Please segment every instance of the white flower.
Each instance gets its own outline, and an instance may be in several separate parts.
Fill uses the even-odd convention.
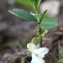
[[[49,50],[49,49],[45,47],[44,47],[37,49],[36,45],[32,43],[28,43],[27,46],[28,50],[32,52],[32,58],[31,63],[45,63],[44,59],[43,59],[46,53],[47,54]]]

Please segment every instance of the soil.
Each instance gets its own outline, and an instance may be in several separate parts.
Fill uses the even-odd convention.
[[[37,25],[36,23],[32,21],[31,23],[31,21],[27,21],[19,18],[9,13],[8,10],[12,10],[13,8],[17,8],[25,10],[29,12],[31,11],[25,8],[27,7],[24,7],[20,4],[19,4],[16,2],[11,5],[12,4],[9,4],[8,0],[0,0],[0,63],[6,63],[6,61],[9,61],[11,63],[21,63],[21,60],[24,56],[25,60],[25,63],[30,63],[31,59],[31,57],[29,57],[26,55],[27,51],[26,45],[33,37],[37,36],[35,32],[34,33],[34,29],[36,29]],[[63,19],[63,12],[62,12],[56,17],[57,19],[59,24],[58,27],[55,28],[50,30],[49,31],[45,37],[43,39],[43,46],[44,46],[48,47],[50,51],[49,52],[44,59],[46,60],[46,63],[55,63],[56,60],[53,58],[55,56],[57,60],[61,59],[62,58],[60,53],[61,53],[62,50],[63,52],[63,21],[62,23]]]

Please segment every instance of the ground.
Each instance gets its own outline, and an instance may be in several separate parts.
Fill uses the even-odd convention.
[[[26,63],[30,63],[28,62],[32,59],[29,57],[28,58],[26,54],[27,50],[26,45],[29,41],[30,43],[30,41],[33,37],[37,36],[35,32],[33,30],[37,28],[37,24],[36,23],[32,21],[31,23],[31,21],[27,21],[19,18],[9,13],[8,10],[12,10],[13,8],[17,8],[26,10],[26,11],[30,12],[31,11],[25,8],[27,7],[24,7],[21,5],[17,3],[11,4],[13,5],[9,4],[8,0],[0,0],[0,63],[5,63],[7,60],[14,63],[19,63],[21,62],[21,58],[24,56],[25,59],[26,57],[25,61]],[[56,18],[57,19],[59,24],[58,27],[55,28],[50,30],[49,31],[45,37],[43,39],[43,46],[44,46],[48,47],[50,51],[49,50],[49,54],[47,54],[45,58],[46,62],[47,63],[56,63],[54,62],[56,61],[53,57],[53,55],[58,59],[56,60],[60,59],[61,59],[60,51],[61,53],[63,46],[63,21],[62,23],[63,19],[63,14],[61,11],[61,15],[60,13]]]

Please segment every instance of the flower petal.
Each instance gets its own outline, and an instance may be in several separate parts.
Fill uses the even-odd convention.
[[[32,59],[31,63],[45,63],[45,61],[41,58],[40,58],[34,54],[32,54]]]
[[[44,47],[42,48],[40,48],[36,50],[34,50],[34,53],[38,55],[38,57],[43,58],[44,58],[45,54],[47,54],[49,50],[48,48]]]
[[[36,45],[32,43],[28,43],[27,46],[27,48],[30,49],[28,50],[32,52],[37,49]]]

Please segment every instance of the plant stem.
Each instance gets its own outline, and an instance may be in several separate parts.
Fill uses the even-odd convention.
[[[38,11],[36,11],[37,22],[39,25],[40,21]]]
[[[40,24],[41,22],[39,18],[39,16],[38,11],[36,11],[37,23]],[[42,33],[41,28],[39,26],[39,37]],[[42,38],[40,41],[40,47],[42,47]]]
[[[41,28],[39,28],[39,35],[43,34],[42,33]],[[42,38],[40,41],[40,47],[42,47]]]

